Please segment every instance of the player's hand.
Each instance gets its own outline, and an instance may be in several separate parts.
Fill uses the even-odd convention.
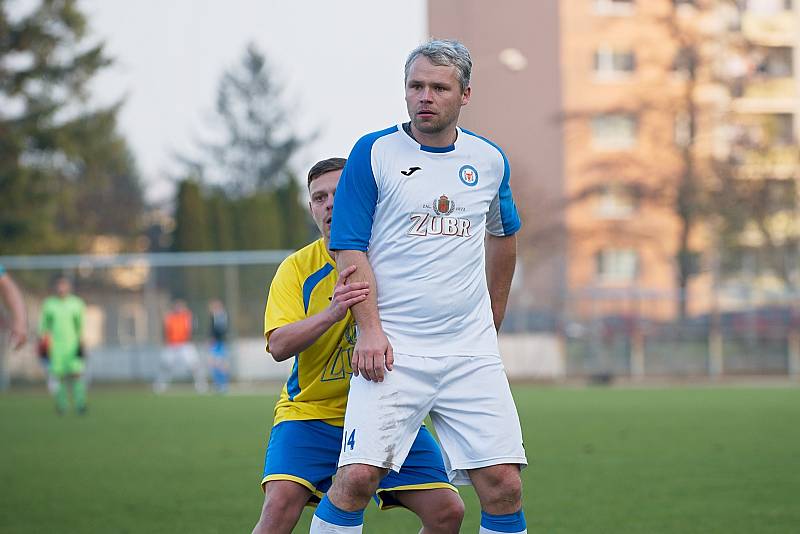
[[[24,324],[22,325],[18,325],[12,326],[10,333],[10,340],[12,348],[16,350],[23,346],[27,339],[27,332]]]
[[[354,375],[361,375],[368,380],[376,382],[382,382],[384,378],[384,370],[391,371],[394,363],[393,349],[382,329],[372,330],[359,330],[358,337],[354,348],[351,365]]]
[[[369,292],[369,284],[366,282],[356,282],[348,283],[347,278],[355,272],[357,266],[353,265],[346,268],[339,274],[331,300],[329,311],[334,322],[338,322],[344,319],[349,308],[354,305],[365,300]]]

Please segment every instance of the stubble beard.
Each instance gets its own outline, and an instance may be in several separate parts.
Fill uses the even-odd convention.
[[[419,131],[428,135],[433,135],[441,133],[445,129],[443,125],[441,120],[434,119],[433,121],[424,121],[416,117],[412,119],[413,126]]]

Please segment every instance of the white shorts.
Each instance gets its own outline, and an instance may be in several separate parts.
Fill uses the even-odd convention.
[[[451,483],[463,485],[471,484],[466,470],[501,464],[527,465],[518,415],[502,362],[497,356],[462,356],[422,357],[395,353],[394,370],[386,373],[383,383],[369,382],[361,376],[352,377],[345,419],[343,447],[338,465],[367,464],[399,471],[409,451],[420,425],[429,413],[442,447],[444,461]]]
[[[190,370],[197,366],[199,362],[199,357],[198,352],[194,344],[190,343],[180,343],[182,344],[168,345],[164,347],[162,355],[162,361],[172,369],[179,367],[183,367]]]

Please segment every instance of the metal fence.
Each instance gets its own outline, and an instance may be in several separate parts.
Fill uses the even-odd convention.
[[[566,296],[559,311],[526,309],[510,305],[501,335],[501,347],[510,378],[562,379],[579,377],[603,382],[618,377],[712,377],[743,375],[800,375],[800,298],[787,296],[738,302],[717,312],[702,311],[680,320],[663,311],[677,309],[673,296],[581,294]],[[269,286],[278,265],[291,251],[266,251],[262,252],[176,253],[88,256],[0,257],[3,263],[24,291],[34,338],[41,305],[55,276],[65,274],[73,279],[75,292],[87,302],[85,339],[89,354],[87,375],[94,381],[152,381],[158,368],[162,343],[162,320],[174,298],[185,299],[195,319],[195,342],[201,351],[209,344],[209,300],[220,299],[226,306],[231,322],[230,343],[232,377],[239,380],[285,379],[289,371],[286,363],[277,364],[264,354],[263,313]],[[0,338],[0,383],[42,381],[44,373],[31,342],[23,350],[12,353]]]
[[[557,329],[564,339],[566,374],[572,376],[625,376],[634,378],[648,376],[707,376],[712,378],[741,375],[798,375],[800,371],[800,299],[791,295],[744,299],[728,303],[726,308],[717,306],[681,318],[677,317],[678,299],[671,295],[616,298],[605,296],[579,295],[569,299],[561,326]]]
[[[162,342],[162,322],[174,299],[185,300],[194,317],[194,342],[201,350],[208,344],[210,321],[208,306],[211,299],[220,299],[224,304],[230,317],[231,363],[235,374],[242,357],[238,352],[238,346],[260,345],[258,357],[264,360],[263,339],[264,308],[269,285],[278,265],[291,251],[128,254],[108,256],[60,256],[0,257],[0,261],[12,275],[22,289],[28,310],[31,338],[35,339],[41,304],[50,291],[53,279],[64,274],[73,281],[74,293],[87,302],[84,339],[89,355],[87,361],[89,378],[98,381],[152,381],[158,366]],[[3,381],[36,381],[44,378],[43,369],[35,354],[34,343],[30,343],[22,350],[11,353],[5,343],[0,343]]]

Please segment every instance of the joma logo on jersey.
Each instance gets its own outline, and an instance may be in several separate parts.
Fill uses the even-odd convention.
[[[430,235],[438,235],[462,237],[472,237],[469,232],[471,223],[469,219],[436,215],[436,216],[425,213],[415,213],[410,216],[412,223],[407,235],[424,237]]]

